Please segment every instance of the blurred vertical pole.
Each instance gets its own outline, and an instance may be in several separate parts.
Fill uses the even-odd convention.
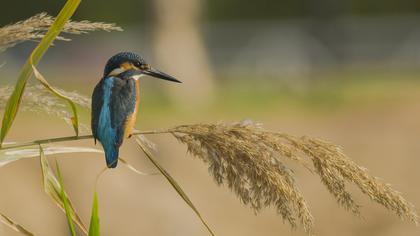
[[[153,0],[156,18],[156,22],[154,36],[154,49],[157,62],[162,69],[174,75],[184,82],[181,86],[168,86],[176,102],[185,102],[192,105],[199,105],[204,103],[210,99],[213,91],[213,80],[206,50],[199,32],[199,24],[201,12],[203,4],[203,0]]]

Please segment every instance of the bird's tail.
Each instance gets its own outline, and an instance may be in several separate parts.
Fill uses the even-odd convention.
[[[109,168],[114,168],[117,166],[118,162],[119,152],[119,148],[115,146],[113,146],[108,148],[107,148],[104,150],[105,152],[106,161],[108,169]]]

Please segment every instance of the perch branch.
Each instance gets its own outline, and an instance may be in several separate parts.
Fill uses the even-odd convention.
[[[28,142],[25,142],[7,145],[0,147],[0,150],[3,150],[12,149],[31,146],[43,144],[57,143],[61,142],[72,141],[84,140],[89,139],[93,139],[93,135],[82,135],[80,136],[72,136],[58,137],[46,139],[42,139]],[[140,131],[132,133],[133,137],[135,135],[152,134],[156,134],[171,133],[171,131],[169,130],[152,130],[148,131]]]

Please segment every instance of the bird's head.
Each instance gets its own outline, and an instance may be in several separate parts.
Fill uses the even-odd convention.
[[[129,78],[137,79],[144,75],[148,75],[153,77],[170,81],[175,82],[182,83],[175,78],[152,67],[140,56],[134,53],[130,52],[120,52],[109,59],[105,67],[104,72],[104,76],[119,76],[124,75],[124,77]]]

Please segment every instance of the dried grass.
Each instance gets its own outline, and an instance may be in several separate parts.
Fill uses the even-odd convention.
[[[309,168],[307,161],[312,162],[314,171],[331,193],[344,208],[359,215],[359,208],[346,188],[346,183],[351,182],[357,185],[362,192],[378,203],[397,214],[401,218],[417,223],[417,216],[413,206],[387,184],[381,182],[344,155],[339,147],[330,143],[317,139],[306,137],[295,137],[287,134],[265,131],[261,127],[250,122],[245,123],[223,124],[203,124],[178,126],[168,131],[178,140],[188,146],[188,151],[209,165],[209,171],[219,185],[225,184],[232,189],[243,203],[249,206],[257,212],[264,207],[274,206],[282,217],[295,228],[298,220],[306,231],[310,232],[313,225],[313,218],[305,201],[294,179],[293,172],[282,163],[283,158],[290,159],[298,162]]]
[[[55,18],[44,13],[40,13],[25,20],[12,24],[0,28],[0,51],[6,50],[6,49],[14,46],[19,43],[30,40],[38,40],[42,38],[45,34],[50,26],[54,22]],[[114,24],[104,23],[100,22],[78,21],[68,21],[64,27],[63,32],[71,34],[81,34],[93,31],[103,30],[108,32],[111,31],[122,31],[122,29]],[[71,40],[60,36],[58,39],[68,41]]]
[[[47,90],[44,86],[40,85],[34,85],[30,84],[26,86],[26,90],[23,96],[22,101],[21,107],[23,111],[38,113],[44,113],[56,117],[65,121],[68,125],[72,126],[71,119],[71,115],[66,108],[67,106],[66,102],[60,99]],[[81,108],[90,109],[91,99],[74,91],[71,92],[56,88],[59,92],[69,98]],[[4,111],[5,107],[9,98],[13,91],[13,87],[9,86],[0,86],[0,114]],[[91,129],[86,125],[81,123],[79,129],[83,132],[87,132]]]

